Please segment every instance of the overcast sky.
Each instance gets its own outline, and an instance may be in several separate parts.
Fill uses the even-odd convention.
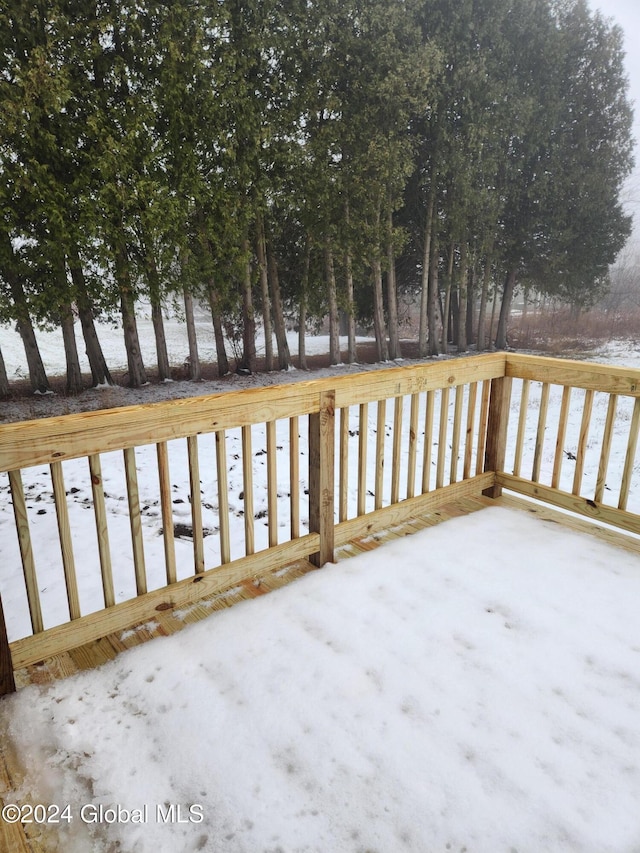
[[[640,0],[590,0],[591,7],[599,10],[606,16],[614,19],[625,31],[626,68],[630,84],[630,96],[634,104],[635,115],[634,126],[634,133],[636,140],[636,168],[625,193],[628,210],[634,214],[634,243],[640,243],[640,144],[640,75]]]

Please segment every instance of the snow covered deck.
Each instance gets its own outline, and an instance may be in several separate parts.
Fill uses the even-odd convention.
[[[0,426],[0,585],[8,632],[0,641],[0,694],[23,688],[0,703],[0,729],[7,732],[5,785],[22,803],[68,805],[76,818],[46,839],[61,838],[65,853],[94,849],[214,851],[420,851],[435,849],[629,851],[639,848],[639,741],[629,717],[640,710],[639,562],[640,512],[640,370],[498,353],[354,376]],[[192,827],[164,820],[87,822],[78,817],[82,803],[139,811],[138,803],[196,808]],[[40,825],[34,822],[27,842],[17,823],[0,829],[17,836],[6,849],[37,849]],[[607,544],[568,530],[595,523]],[[117,655],[147,638],[171,634],[190,621],[189,629]],[[314,573],[340,556],[355,557]]]
[[[636,726],[640,705],[640,549],[636,539],[515,496],[467,498],[340,548],[338,564],[314,573],[310,562],[274,572],[180,612],[161,611],[150,621],[16,673],[23,689],[0,704],[0,725],[8,734],[0,774],[4,802],[70,804],[73,821],[53,826],[0,824],[0,849],[22,853],[69,853],[118,848],[144,853],[167,849],[235,853],[260,850],[307,851],[412,851],[439,850],[610,853],[636,850],[640,841],[640,737]],[[145,813],[146,821],[87,821],[98,807],[116,806]],[[165,822],[158,819],[157,803],[175,803],[198,820]],[[286,587],[259,602],[227,607],[282,585]],[[185,627],[174,636],[119,655],[122,650]]]
[[[159,609],[148,619],[37,663],[22,668],[14,672],[17,689],[30,684],[44,685],[88,669],[96,668],[113,659],[122,652],[155,638],[169,636],[217,612],[241,602],[257,598],[282,587],[316,569],[308,560],[299,560],[284,567],[266,571],[184,607]],[[385,544],[434,526],[448,520],[470,514],[489,507],[501,506],[522,511],[551,523],[582,533],[608,543],[614,547],[640,554],[640,539],[610,528],[596,525],[575,515],[557,511],[546,505],[521,498],[512,494],[504,494],[497,498],[474,496],[446,504],[425,515],[409,519],[388,529],[351,540],[337,549],[336,562],[372,551]]]

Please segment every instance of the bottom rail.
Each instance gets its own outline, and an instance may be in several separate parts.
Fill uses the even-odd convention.
[[[495,475],[496,484],[522,495],[581,515],[597,523],[605,524],[640,536],[640,516],[636,514],[600,503],[590,499],[537,483],[512,475],[500,472]]]
[[[335,529],[335,546],[340,546],[352,539],[369,535],[401,523],[409,519],[432,511],[439,506],[467,497],[480,494],[495,483],[495,473],[487,472],[465,480],[439,488],[435,490],[365,514],[339,523]]]
[[[215,594],[266,571],[278,568],[306,557],[319,549],[319,534],[309,534],[304,536],[172,584],[102,610],[11,643],[10,648],[13,665],[15,670],[41,661],[118,631],[128,629],[133,625],[152,618],[155,612],[188,605]]]

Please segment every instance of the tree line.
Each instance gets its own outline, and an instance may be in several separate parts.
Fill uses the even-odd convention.
[[[147,381],[137,333],[135,305],[142,298],[151,305],[159,379],[170,377],[162,307],[177,299],[183,305],[189,341],[191,378],[200,378],[192,300],[209,303],[220,375],[230,371],[225,340],[238,338],[241,370],[255,370],[257,317],[264,325],[267,370],[290,364],[284,319],[294,316],[300,333],[300,363],[305,366],[304,331],[311,320],[328,317],[330,360],[340,361],[339,325],[346,327],[349,361],[355,360],[355,323],[373,326],[379,360],[401,357],[398,293],[410,292],[419,304],[419,355],[434,355],[448,347],[504,347],[512,296],[517,284],[585,306],[603,294],[609,268],[630,233],[630,219],[622,210],[619,191],[632,166],[631,111],[623,62],[622,31],[581,0],[215,0],[2,0],[0,7],[0,321],[14,323],[23,339],[32,387],[43,391],[49,387],[33,328],[57,326],[62,330],[70,392],[83,387],[73,326],[79,318],[94,384],[112,381],[94,324],[99,317],[116,318],[122,324],[131,386]],[[487,307],[496,295],[501,305],[495,340],[488,339]],[[0,394],[10,389],[0,351]]]

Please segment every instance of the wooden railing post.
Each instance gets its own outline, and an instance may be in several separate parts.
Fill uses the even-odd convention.
[[[16,691],[11,653],[8,640],[2,605],[2,600],[0,595],[0,697]]]
[[[320,412],[309,415],[309,533],[318,533],[320,537],[320,550],[310,556],[310,562],[319,567],[334,560],[334,463],[335,421],[335,392],[332,390],[320,392]]]
[[[502,376],[491,380],[491,387],[487,429],[484,470],[498,473],[503,471],[505,463],[507,432],[512,381],[511,377]],[[503,493],[500,485],[495,484],[482,492],[484,495],[493,498],[498,498]]]

